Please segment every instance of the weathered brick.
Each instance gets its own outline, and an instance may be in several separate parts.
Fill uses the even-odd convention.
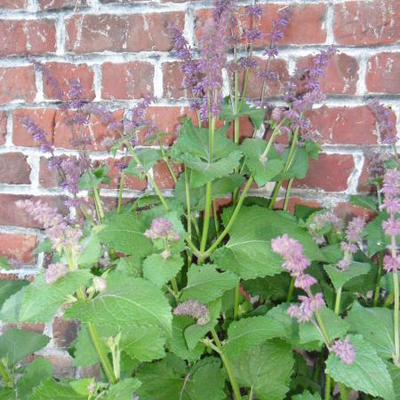
[[[322,206],[319,202],[312,200],[306,200],[299,197],[291,196],[288,203],[288,207],[287,209],[290,213],[294,213],[297,206],[306,206],[308,207],[317,209],[322,208]],[[274,208],[277,209],[282,209],[284,204],[284,199],[280,199],[274,203]]]
[[[48,20],[0,20],[0,55],[4,56],[19,55],[33,55],[56,52],[56,33],[54,21]]]
[[[294,180],[293,187],[300,188],[304,188],[321,189],[330,192],[336,192],[345,191],[347,188],[347,181],[354,168],[354,161],[352,155],[326,154],[320,154],[319,160],[310,160],[306,178],[302,180]]]
[[[24,100],[31,103],[35,97],[36,93],[35,74],[32,66],[28,66],[24,67],[18,67],[0,68],[0,103],[7,103],[14,100]]]
[[[321,79],[321,88],[324,93],[331,94],[355,94],[358,80],[358,71],[359,67],[356,58],[346,54],[340,53],[331,58],[323,76]],[[311,57],[308,57],[297,60],[297,69],[301,71],[309,65]]]
[[[369,220],[373,217],[374,214],[375,213],[362,207],[356,206],[346,202],[339,202],[334,209],[334,213],[339,217],[347,221],[349,221],[355,217],[361,217],[368,221]]]
[[[54,188],[59,186],[62,181],[61,177],[56,168],[49,168],[49,163],[47,158],[42,157],[40,160],[39,183],[42,187],[47,188]]]
[[[13,10],[14,9],[23,9],[27,7],[27,0],[0,0],[0,8],[9,9]]]
[[[52,62],[44,64],[48,74],[57,81],[57,88],[55,89],[49,80],[44,77],[43,82],[44,93],[47,98],[56,98],[60,96],[57,94],[58,90],[62,92],[62,100],[70,99],[69,91],[70,83],[74,80],[78,80],[83,90],[82,99],[92,100],[95,96],[93,85],[94,75],[93,70],[86,64],[74,64],[63,62]]]
[[[55,10],[67,8],[79,8],[87,5],[87,1],[85,0],[39,0],[39,5],[41,10]]]
[[[376,130],[376,121],[374,116],[370,109],[366,106],[352,107],[337,107],[331,108],[324,106],[314,110],[310,114],[313,127],[322,135],[322,143],[327,144],[367,145],[378,144],[378,134]],[[392,118],[395,119],[394,113]]]
[[[6,140],[7,130],[7,116],[6,112],[2,111],[0,113],[0,145],[2,145],[4,144]]]
[[[53,338],[58,348],[65,349],[69,348],[71,344],[75,339],[77,335],[78,331],[78,322],[74,321],[65,320],[60,317],[55,317],[52,325],[53,331]]]
[[[173,189],[175,185],[171,174],[168,168],[166,163],[163,161],[159,161],[154,167],[153,173],[154,175],[154,179],[156,183],[160,189]],[[172,167],[176,176],[179,177],[179,174],[182,172],[183,168],[181,165],[177,165],[172,163]]]
[[[367,69],[366,83],[368,91],[376,93],[381,93],[396,94],[400,93],[400,53],[391,53],[387,52],[378,54],[372,57],[368,60]]]
[[[166,12],[164,13],[151,13],[143,15],[136,14],[123,16],[121,15],[75,15],[66,22],[67,37],[66,38],[66,49],[70,52],[80,53],[101,52],[106,50],[117,52],[154,50],[161,51],[167,51],[171,49],[172,45],[167,29],[168,23],[174,23],[183,28],[184,12]]]
[[[325,42],[327,33],[324,24],[327,10],[326,5],[320,3],[316,4],[294,5],[291,19],[285,33],[284,37],[280,43],[283,44],[315,44]],[[256,41],[256,47],[264,47],[268,45],[270,41],[269,34],[271,30],[273,21],[278,18],[279,11],[283,6],[280,4],[267,4],[263,6],[263,15],[260,24],[260,29],[263,35],[262,39]],[[196,26],[196,37],[199,38],[204,27],[204,23],[211,15],[212,11],[209,9],[203,9],[196,12],[197,21]],[[244,15],[245,13],[243,9],[239,9],[240,14]],[[244,19],[241,23],[246,23]]]
[[[12,262],[27,264],[31,264],[35,262],[36,257],[32,254],[33,250],[37,247],[37,240],[36,236],[32,235],[28,235],[5,233],[0,233],[0,257],[6,256]]]
[[[53,377],[58,378],[70,379],[74,377],[75,368],[73,366],[73,361],[72,357],[67,354],[65,355],[46,355],[45,357],[52,365]]]
[[[13,122],[13,128],[12,139],[14,144],[18,146],[34,147],[38,147],[39,143],[33,140],[32,135],[27,130],[21,121],[24,118],[28,118],[32,121],[44,131],[49,142],[52,142],[52,138],[54,129],[56,110],[54,109],[18,109],[13,112],[12,116]]]
[[[368,1],[349,1],[334,5],[334,11],[335,15],[333,28],[336,41],[340,44],[349,45],[365,45],[388,44],[397,42],[400,38],[400,2],[397,0],[370,0]]]
[[[153,84],[154,74],[154,69],[153,65],[147,62],[139,62],[117,63],[104,63],[102,66],[102,97],[109,100],[120,99],[136,99],[144,97],[148,95],[152,96],[154,92]]]
[[[11,152],[13,153],[8,153],[0,154],[0,183],[11,184],[30,184],[30,176],[31,168],[27,161],[27,157],[21,153]]]
[[[10,323],[2,326],[2,332],[4,332],[10,329],[13,329],[17,328],[42,334],[44,330],[44,324],[40,323],[19,323],[21,324],[14,323]]]
[[[51,206],[57,208],[60,212],[64,213],[66,212],[65,199],[61,197],[51,196],[40,196],[5,194],[0,194],[0,225],[19,226],[33,228],[41,228],[40,224],[24,211],[16,206],[16,201],[28,199],[34,201],[40,200],[47,203]]]

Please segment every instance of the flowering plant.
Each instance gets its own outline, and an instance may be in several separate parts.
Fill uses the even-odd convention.
[[[38,251],[48,253],[50,265],[31,282],[11,282],[0,288],[0,320],[11,323],[50,322],[57,312],[66,320],[79,321],[79,332],[70,349],[76,367],[101,366],[98,373],[63,381],[53,378],[50,363],[41,356],[28,365],[22,359],[48,345],[49,337],[17,328],[8,330],[0,339],[0,371],[2,378],[1,399],[46,399],[235,400],[330,399],[339,392],[343,400],[351,390],[369,398],[395,399],[399,383],[399,358],[397,248],[400,177],[396,169],[386,172],[383,188],[385,210],[368,224],[359,217],[346,224],[329,211],[298,208],[294,216],[287,212],[293,180],[305,178],[309,159],[318,157],[319,146],[306,112],[323,99],[319,81],[335,49],[330,47],[314,57],[308,68],[293,76],[287,89],[285,105],[271,107],[268,103],[268,87],[279,78],[270,67],[290,19],[291,8],[283,8],[270,33],[270,44],[265,50],[266,64],[260,65],[252,54],[261,34],[258,24],[263,10],[257,5],[247,7],[243,16],[230,0],[218,0],[213,15],[204,28],[197,54],[176,26],[169,27],[184,77],[183,85],[189,94],[192,117],[183,121],[176,142],[167,150],[163,137],[146,118],[146,110],[154,99],[145,98],[127,113],[128,117],[118,121],[111,111],[83,100],[79,81],[72,81],[63,106],[81,154],[77,158],[57,157],[43,130],[28,118],[22,122],[50,159],[49,166],[59,171],[70,212],[66,216],[43,202],[20,201],[18,205],[42,225],[48,237]],[[108,146],[119,162],[120,186],[116,209],[109,209],[101,194],[110,181],[108,166],[96,165],[86,153],[91,140],[85,132],[95,114],[109,130]],[[174,196],[167,196],[155,182],[151,169],[162,159],[175,183]],[[129,177],[148,181],[152,190],[130,202],[124,202],[124,185]],[[259,100],[251,102],[247,99],[250,75],[262,80]],[[249,190],[272,183],[273,189],[268,199],[248,196]],[[57,83],[44,66],[37,64],[59,99],[65,99]],[[240,137],[243,120],[252,121],[252,137]],[[386,234],[390,237],[391,255],[385,255]],[[381,279],[382,269],[392,272],[393,279]],[[388,307],[377,307],[382,301],[389,307],[394,300],[394,319]],[[277,202],[283,185],[287,186],[281,205]],[[374,256],[378,251],[381,265],[375,268]],[[374,200],[363,200],[377,211]],[[377,285],[374,297],[368,294]],[[143,146],[143,138],[153,146]],[[377,234],[383,239],[374,243]]]

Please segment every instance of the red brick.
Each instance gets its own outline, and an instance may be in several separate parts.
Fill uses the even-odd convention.
[[[24,330],[31,331],[42,334],[44,330],[44,324],[40,323],[22,323],[18,324],[14,323],[10,323],[2,326],[2,332],[4,332],[10,329],[12,329],[19,328]]]
[[[76,321],[70,321],[64,320],[59,317],[55,317],[52,325],[53,329],[53,338],[58,348],[65,349],[69,348],[71,344],[75,339],[77,335],[78,329],[78,325]]]
[[[102,65],[102,97],[109,100],[120,99],[136,99],[144,97],[147,95],[153,95],[154,91],[153,85],[154,71],[152,64],[138,61],[139,62],[118,63],[120,64],[110,63],[106,63]]]
[[[57,169],[48,167],[48,161],[50,161],[46,158],[42,157],[40,161],[39,182],[42,187],[49,188],[54,188],[59,186],[59,185],[62,181],[61,177],[58,172]]]
[[[58,378],[70,379],[74,377],[74,372],[75,370],[73,366],[73,360],[71,356],[67,355],[63,356],[64,355],[46,355],[45,357],[52,365],[53,377]]]
[[[4,233],[0,233],[0,257],[6,256],[10,261],[13,261],[19,263],[30,264],[34,262],[36,257],[32,254],[33,250],[37,247],[37,240],[36,236],[30,235],[14,234]]]
[[[29,195],[0,194],[0,225],[19,226],[33,228],[41,228],[40,224],[37,222],[23,210],[17,207],[15,203],[19,200],[24,200],[28,199],[34,201],[40,200],[47,203],[51,206],[57,208],[61,212],[66,213],[65,201],[62,197],[50,196],[40,196],[40,197]]]
[[[371,0],[369,1],[348,1],[334,6],[335,17],[333,26],[335,39],[339,44],[350,45],[371,45],[396,43],[400,38],[400,4],[398,0]]]
[[[103,123],[101,119],[95,115],[91,115],[89,121],[89,126],[85,126],[79,133],[79,136],[92,139],[95,141],[87,146],[87,150],[100,151],[108,150],[110,146],[108,143],[113,141],[121,135],[118,132],[109,130]],[[72,116],[71,112],[67,112],[58,110],[55,117],[54,136],[54,146],[69,149],[77,148],[76,142],[77,134],[69,123],[68,125],[68,119]],[[123,110],[119,110],[114,112],[115,119],[121,121],[123,114]]]
[[[370,109],[366,106],[352,107],[339,107],[331,108],[324,106],[314,110],[310,114],[313,127],[322,135],[322,143],[327,144],[365,145],[372,145],[378,143],[378,134],[376,130],[376,121],[374,116]],[[394,113],[392,118],[396,119]]]
[[[358,63],[355,58],[343,53],[341,53],[334,56],[329,62],[324,75],[321,80],[321,88],[324,93],[331,94],[355,94],[358,78]],[[307,67],[311,61],[311,57],[298,59],[297,68],[301,70]]]
[[[1,111],[0,114],[0,145],[2,145],[4,144],[6,140],[7,130],[7,114],[3,111]]]
[[[31,168],[27,161],[27,157],[21,153],[5,153],[0,155],[0,183],[11,184],[30,184],[30,176]]]
[[[366,82],[368,91],[378,93],[398,94],[400,91],[400,53],[381,53],[368,59]]]
[[[361,217],[367,220],[367,221],[371,219],[374,215],[374,212],[373,212],[362,207],[357,206],[347,203],[343,202],[339,202],[334,209],[334,213],[341,218],[347,221],[351,220],[355,217]]]
[[[77,79],[81,85],[83,90],[82,99],[92,100],[95,96],[93,86],[94,72],[87,64],[74,64],[59,62],[45,63],[46,71],[57,81],[59,89],[63,92],[63,99],[70,99],[69,91],[70,82]],[[47,98],[52,98],[56,97],[52,85],[44,77],[43,81],[44,89],[44,93]]]
[[[0,20],[0,55],[8,56],[15,55],[34,55],[55,52],[56,48],[56,33],[54,21],[48,20]]]
[[[184,76],[179,67],[180,63],[178,62],[167,62],[162,64],[163,81],[163,85],[164,97],[177,99],[182,98],[188,98],[191,94],[186,91],[183,87],[182,83]]]
[[[10,9],[22,9],[27,7],[27,0],[0,0],[0,10],[1,8]]]
[[[21,122],[21,119],[28,118],[40,127],[45,133],[48,141],[52,142],[55,121],[56,109],[19,109],[14,111],[12,115],[13,121],[13,143],[18,146],[34,147],[38,147],[39,143],[33,140],[32,136]]]
[[[354,161],[352,155],[324,154],[320,154],[319,160],[310,160],[306,178],[302,180],[295,180],[293,186],[297,188],[304,188],[321,189],[329,192],[344,191],[347,189],[347,181],[354,168]]]
[[[324,43],[326,39],[326,29],[324,25],[327,9],[325,4],[309,4],[307,5],[297,5],[293,6],[293,13],[281,44],[311,44]],[[278,18],[279,11],[283,6],[280,4],[268,4],[263,6],[263,15],[260,24],[260,29],[264,37],[256,43],[256,47],[263,47],[269,44],[270,40],[269,36],[272,26],[272,21]],[[196,11],[197,22],[196,35],[198,39],[201,35],[202,29],[205,20],[209,18],[211,14],[211,10],[207,9]],[[239,9],[240,14],[245,14],[244,9]]]
[[[80,53],[101,52],[107,50],[115,52],[136,52],[148,50],[163,51],[168,51],[173,47],[167,29],[168,23],[175,23],[182,28],[184,23],[184,12],[166,12],[164,13],[151,13],[143,15],[136,14],[123,16],[121,15],[75,15],[66,22],[66,50],[70,52]]]
[[[172,177],[167,165],[164,161],[159,161],[154,167],[153,173],[154,175],[154,179],[156,183],[160,189],[173,189],[175,185]],[[181,165],[172,164],[172,167],[176,176],[178,177],[183,168]]]
[[[34,100],[36,93],[36,89],[34,68],[30,65],[25,67],[20,67],[0,68],[0,103],[7,103],[14,100],[23,100],[30,102]]]
[[[104,161],[99,162],[99,164],[108,165],[110,168],[108,175],[110,178],[110,185],[104,185],[104,187],[113,188],[119,188],[121,173],[118,165],[125,164],[129,164],[129,158],[121,159],[117,159],[111,158]],[[139,190],[142,191],[147,187],[147,183],[146,179],[141,181],[135,177],[127,175],[125,175],[124,186],[125,189]]]
[[[300,205],[318,209],[318,208],[322,208],[321,204],[319,202],[312,200],[307,200],[297,197],[290,197],[288,204],[288,211],[293,214],[295,211],[296,207]],[[280,199],[274,203],[274,208],[277,209],[282,209],[284,204],[284,199]]]
[[[86,0],[39,0],[39,5],[41,10],[56,10],[66,8],[77,8],[88,5]]]

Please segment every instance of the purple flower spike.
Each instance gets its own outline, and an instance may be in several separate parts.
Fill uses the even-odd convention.
[[[331,351],[333,351],[340,360],[345,364],[350,365],[354,363],[356,355],[354,347],[350,342],[350,339],[348,335],[344,340],[336,340],[331,347]]]
[[[207,307],[196,300],[188,300],[179,304],[173,311],[174,315],[181,316],[189,316],[197,320],[197,325],[206,325],[210,320],[209,315],[209,311]]]
[[[46,270],[45,273],[45,280],[47,284],[51,284],[55,282],[61,278],[65,276],[68,271],[68,267],[64,264],[60,263],[56,263],[54,264],[50,264]]]
[[[361,240],[361,235],[364,229],[366,223],[364,219],[360,217],[357,217],[352,219],[352,220],[348,225],[348,226],[346,230],[346,239],[351,243],[359,243]]]
[[[368,107],[372,110],[375,115],[377,124],[377,128],[381,136],[382,142],[385,144],[392,144],[397,143],[398,139],[396,135],[396,131],[395,126],[391,118],[391,114],[390,109],[385,107],[381,105],[377,99],[373,99],[367,102]]]

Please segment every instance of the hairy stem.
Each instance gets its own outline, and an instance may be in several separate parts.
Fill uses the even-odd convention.
[[[342,287],[341,287],[337,290],[336,295],[336,297],[334,311],[336,315],[339,315],[340,309],[341,298],[342,292]]]
[[[236,283],[234,298],[234,320],[238,320],[239,308],[240,287],[240,281],[238,281],[237,285]]]

